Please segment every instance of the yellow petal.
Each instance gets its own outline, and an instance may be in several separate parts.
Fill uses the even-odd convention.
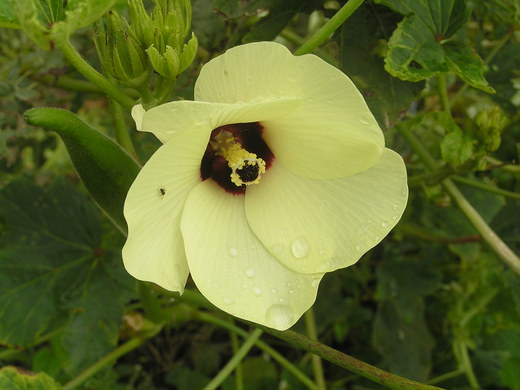
[[[251,103],[226,104],[188,101],[177,101],[164,104],[143,112],[139,109],[134,107],[132,114],[140,131],[152,132],[163,144],[176,135],[189,131],[204,131],[209,132],[218,127],[226,124],[256,122],[263,118],[276,118],[286,115],[294,110],[301,102],[296,98],[278,98],[277,100]]]
[[[185,200],[190,190],[200,182],[200,162],[208,142],[209,134],[201,131],[181,134],[163,146],[153,155],[140,172],[130,189],[125,202],[124,213],[128,226],[128,237],[123,249],[123,259],[126,270],[137,279],[153,282],[169,290],[182,292],[189,272],[186,260],[180,226],[181,215]]]
[[[235,316],[280,330],[289,329],[314,302],[321,274],[305,275],[290,270],[283,266],[268,253],[248,227],[244,210],[244,196],[234,196],[226,193],[211,180],[206,180],[194,188],[188,196],[182,218],[181,225],[189,266],[193,279],[201,293],[215,305],[225,311]]]
[[[275,162],[269,171],[265,173],[260,184],[248,187],[246,191],[246,214],[249,225],[255,234],[264,245],[281,263],[298,272],[309,273],[323,273],[352,265],[367,251],[380,242],[398,222],[405,208],[408,194],[405,166],[401,156],[386,148],[380,158],[373,167],[359,174],[334,180],[317,180],[299,177]]]
[[[259,119],[265,128],[264,138],[280,163],[298,175],[314,178],[337,178],[363,171],[375,163],[384,148],[383,134],[361,95],[349,78],[336,68],[314,55],[294,56],[282,45],[272,42],[260,42],[235,47],[203,66],[195,87],[195,100],[228,103],[275,100],[282,96],[300,99],[301,103],[292,113],[274,119],[266,117]]]

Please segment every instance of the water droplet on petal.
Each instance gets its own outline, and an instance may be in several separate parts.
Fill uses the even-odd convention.
[[[284,303],[285,302],[285,298],[281,297],[280,296],[279,301],[280,303]]]
[[[294,317],[289,306],[285,305],[272,305],[267,309],[266,314],[266,320],[269,325],[277,329],[284,330],[288,328],[292,325],[294,321]]]
[[[360,120],[360,122],[364,125],[368,125],[371,123],[365,118],[361,117]]]
[[[257,296],[261,296],[262,294],[262,290],[258,287],[254,287],[253,289],[253,293]]]
[[[305,239],[303,238],[299,238],[298,240],[294,241],[291,247],[292,252],[294,257],[300,259],[301,259],[307,256],[310,250],[309,245]]]
[[[394,204],[392,207],[394,211],[397,211],[399,209],[399,205],[398,204]]]
[[[246,269],[245,273],[247,277],[251,279],[255,277],[255,273],[256,274],[254,270],[250,268]]]
[[[242,288],[245,289],[249,288],[248,287],[248,284],[244,283],[243,285],[242,283]]]
[[[360,245],[356,245],[355,248],[357,252],[358,250],[358,252],[362,250],[360,249],[362,249]]]
[[[227,305],[229,305],[233,303],[234,301],[233,299],[229,297],[225,297],[223,300],[223,303]]]
[[[213,282],[212,284],[213,288],[218,289],[222,288],[221,287],[220,283],[216,282]]]
[[[295,292],[295,290],[291,290],[293,289],[289,290],[290,295],[291,294],[294,294]]]
[[[233,247],[229,248],[229,255],[232,257],[237,257],[238,255],[238,249]]]
[[[278,291],[274,288],[270,291],[274,294],[278,293],[276,292]]]
[[[391,224],[387,221],[383,221],[381,224],[382,227],[385,228],[389,226]]]

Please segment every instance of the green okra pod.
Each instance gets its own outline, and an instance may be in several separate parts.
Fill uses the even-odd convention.
[[[66,146],[70,157],[77,172],[91,196],[99,206],[122,232],[126,234],[127,228],[123,213],[123,207],[127,192],[141,168],[136,161],[114,141],[86,123],[70,111],[54,108],[34,108],[25,112],[24,117],[27,123],[55,131],[61,138]]]

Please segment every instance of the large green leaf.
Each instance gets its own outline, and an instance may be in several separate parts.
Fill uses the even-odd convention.
[[[340,45],[340,60],[341,66],[349,76],[353,77],[363,93],[368,104],[381,125],[385,127],[396,121],[402,113],[408,109],[424,86],[423,82],[409,82],[393,77],[385,70],[383,56],[381,52],[384,48],[382,42],[387,41],[395,28],[400,17],[386,7],[376,5],[368,3],[357,10],[342,27],[338,37]]]
[[[5,390],[57,390],[62,389],[60,385],[56,383],[53,379],[44,373],[34,373],[15,368],[15,367],[8,366],[0,369],[0,389]]]
[[[405,16],[389,40],[388,51],[385,61],[385,67],[391,74],[404,80],[415,81],[424,80],[444,72],[453,72],[473,87],[492,93],[494,91],[488,84],[483,75],[485,71],[485,66],[479,56],[469,47],[463,43],[448,40],[466,21],[468,13],[464,0],[376,0]]]
[[[27,179],[20,179],[12,182],[0,191],[0,217],[3,223],[0,249],[0,344],[28,346],[37,341],[39,336],[49,331],[58,318],[65,326],[62,343],[68,356],[66,369],[71,373],[75,373],[94,361],[116,344],[119,329],[122,319],[124,303],[133,295],[133,281],[123,269],[120,253],[103,244],[103,231],[98,211],[87,198],[66,181],[60,180],[52,183],[44,190]]]

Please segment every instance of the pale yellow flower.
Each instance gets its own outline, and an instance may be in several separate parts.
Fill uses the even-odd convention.
[[[132,113],[139,130],[152,132],[164,143],[144,166],[128,193],[124,213],[128,223],[129,235],[123,250],[123,258],[127,271],[140,280],[151,281],[169,290],[182,292],[189,273],[202,294],[218,307],[235,316],[281,330],[291,327],[315,301],[318,285],[324,273],[352,265],[367,251],[383,239],[401,217],[407,201],[406,171],[401,157],[384,146],[383,134],[360,94],[348,77],[315,55],[294,56],[282,45],[270,41],[237,46],[203,66],[195,87],[195,101],[176,101],[145,111],[137,105]]]

